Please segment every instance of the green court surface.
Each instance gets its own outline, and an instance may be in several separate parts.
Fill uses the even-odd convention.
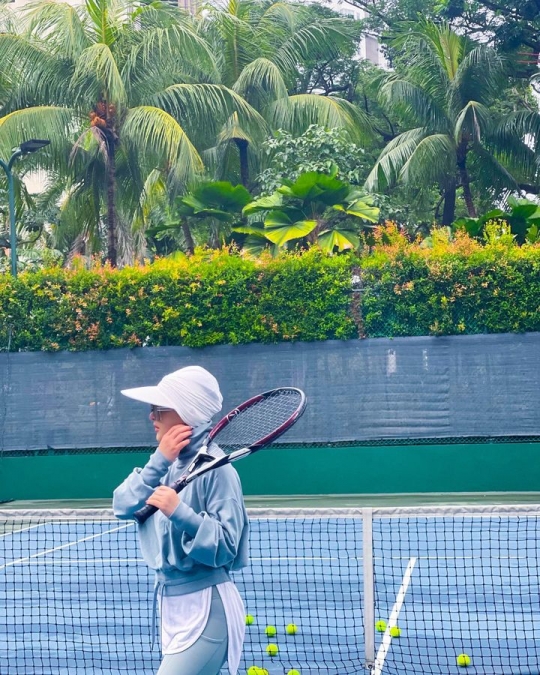
[[[489,493],[460,493],[378,494],[360,495],[356,494],[344,495],[332,495],[246,496],[245,503],[248,508],[339,508],[432,505],[477,504],[503,505],[508,504],[540,504],[540,492],[491,492]],[[82,499],[80,500],[16,500],[0,505],[0,509],[60,509],[111,508],[111,499]]]

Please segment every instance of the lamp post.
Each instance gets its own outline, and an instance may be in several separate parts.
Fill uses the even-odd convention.
[[[9,215],[10,221],[11,266],[12,274],[15,278],[17,274],[16,232],[15,219],[15,207],[14,184],[12,169],[14,162],[20,157],[24,155],[33,153],[50,144],[50,140],[31,139],[20,144],[20,146],[14,150],[12,155],[7,163],[0,159],[0,165],[6,173],[8,184]]]

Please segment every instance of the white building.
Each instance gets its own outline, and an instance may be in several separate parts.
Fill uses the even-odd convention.
[[[365,59],[378,66],[383,67],[387,67],[387,62],[381,50],[377,37],[369,34],[364,34],[360,45],[359,54],[360,58]],[[324,5],[343,15],[360,21],[366,17],[366,13],[362,10],[344,0],[324,0]]]

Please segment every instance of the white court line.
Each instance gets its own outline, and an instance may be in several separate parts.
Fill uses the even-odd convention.
[[[133,525],[133,523],[130,523],[93,535],[59,546],[22,558],[12,561],[0,566],[0,570],[21,563],[29,561],[33,559],[55,551],[67,548],[83,542],[91,540],[109,533],[124,529]]]
[[[0,538],[9,536],[13,536],[14,534],[18,534],[35,528],[40,527],[46,523],[38,523],[38,524],[19,529],[4,533],[0,535]]]
[[[412,572],[417,561],[417,558],[411,557],[408,564],[394,605],[387,624],[387,627],[377,654],[372,675],[381,675],[384,664],[392,638],[390,634],[390,629],[395,626],[411,579]]]
[[[52,561],[42,560],[38,561],[34,560],[28,562],[31,564],[48,566],[49,565],[70,565],[79,564],[92,565],[116,563],[144,563],[144,559],[116,558],[112,558],[110,559],[79,559],[57,560],[50,560]]]
[[[345,560],[358,559],[356,558],[345,558],[323,557],[283,557],[279,556],[277,557],[250,557],[250,561],[273,561],[271,562],[280,561],[320,561]]]
[[[529,560],[529,557],[525,555],[493,555],[489,556],[485,555],[418,555],[414,556],[415,560],[510,560]],[[334,561],[345,560],[354,560],[361,561],[364,559],[358,556],[340,557],[319,557],[315,556],[311,557],[301,556],[294,557],[276,556],[258,558],[250,557],[250,560],[259,562],[263,561],[274,562],[282,560],[330,560]],[[411,556],[394,555],[396,556],[375,556],[372,560],[380,562],[386,560],[410,560]]]
[[[49,525],[63,525],[67,524],[71,525],[79,523],[90,524],[99,524],[117,522],[117,519],[111,518],[112,519],[94,520],[78,520],[80,521],[72,520],[45,520],[36,524],[1,534],[0,533],[0,538],[8,536],[12,536],[16,534],[40,527],[43,527]]]

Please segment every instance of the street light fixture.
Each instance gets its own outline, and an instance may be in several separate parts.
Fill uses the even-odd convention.
[[[31,139],[21,143],[19,147],[14,149],[12,155],[7,163],[0,159],[0,165],[6,173],[8,184],[9,213],[10,221],[11,266],[12,274],[15,278],[17,274],[16,232],[15,221],[15,212],[14,183],[12,169],[13,165],[17,158],[37,151],[50,144],[50,140]]]

